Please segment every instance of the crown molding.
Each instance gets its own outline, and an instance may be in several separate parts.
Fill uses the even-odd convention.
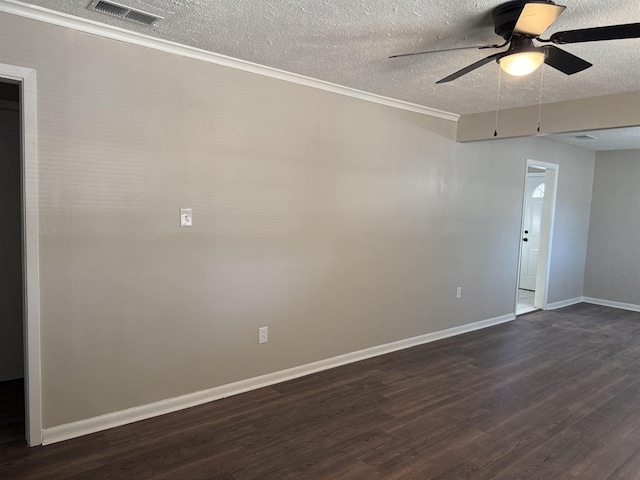
[[[265,66],[165,40],[159,39],[146,35],[116,27],[54,11],[38,6],[23,3],[17,0],[0,0],[0,12],[6,13],[91,34],[103,37],[207,62],[281,80],[322,90],[370,102],[442,119],[453,121],[458,121],[459,115],[362,91],[270,67]]]

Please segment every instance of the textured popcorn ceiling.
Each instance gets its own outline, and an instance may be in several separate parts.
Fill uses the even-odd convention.
[[[155,27],[142,26],[85,9],[90,0],[23,0],[23,2],[139,32],[156,37],[377,94],[459,114],[495,110],[499,65],[491,63],[449,84],[435,85],[437,80],[494,52],[474,50],[441,53],[396,59],[387,59],[394,54],[471,45],[499,43],[502,39],[493,33],[491,10],[502,2],[498,0],[453,1],[443,0],[117,0],[125,5],[164,17]],[[545,103],[640,90],[640,39],[567,45],[562,47],[594,64],[592,68],[568,77],[549,67],[544,68],[542,99]],[[564,0],[567,9],[546,33],[545,38],[557,31],[606,25],[640,22],[640,0]],[[500,106],[504,108],[538,104],[541,75],[537,72],[526,78],[515,78],[502,74]]]
[[[598,151],[605,150],[617,150],[640,149],[640,127],[630,127],[614,129],[586,131],[547,135],[541,138]],[[588,135],[590,138],[580,138]]]

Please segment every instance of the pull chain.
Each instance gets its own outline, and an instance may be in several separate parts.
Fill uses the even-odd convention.
[[[537,132],[540,132],[541,117],[542,95],[543,82],[544,74],[544,64],[540,67],[541,72],[540,76],[539,97],[539,106],[538,117]]]
[[[500,102],[501,80],[501,74],[502,68],[498,68],[499,72],[498,81],[497,100],[496,113],[496,120],[495,124],[494,137],[497,137],[498,118],[499,114]]]

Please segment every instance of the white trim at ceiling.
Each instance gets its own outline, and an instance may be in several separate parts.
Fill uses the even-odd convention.
[[[334,93],[429,116],[454,121],[459,120],[459,115],[362,91],[355,89],[261,65],[165,40],[158,39],[139,33],[54,11],[38,6],[25,4],[17,0],[0,0],[0,12],[7,13],[95,35],[161,51],[241,70]]]

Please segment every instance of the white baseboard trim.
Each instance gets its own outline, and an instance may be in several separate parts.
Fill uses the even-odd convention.
[[[614,301],[589,297],[583,297],[583,301],[587,303],[604,306],[612,307],[631,311],[640,312],[640,305],[633,304]]]
[[[577,297],[573,298],[547,304],[547,310],[552,310],[565,307],[571,306],[580,303],[584,301],[584,297]]]
[[[547,310],[551,310],[565,307],[577,304],[582,302],[591,304],[604,306],[638,312],[640,312],[640,305],[615,301],[584,296],[583,296],[570,299],[554,302],[547,305]]]
[[[514,313],[497,317],[410,338],[341,355],[331,358],[237,382],[152,403],[57,426],[43,429],[42,444],[46,445],[169,413],[286,381],[369,358],[489,327],[515,320]]]

